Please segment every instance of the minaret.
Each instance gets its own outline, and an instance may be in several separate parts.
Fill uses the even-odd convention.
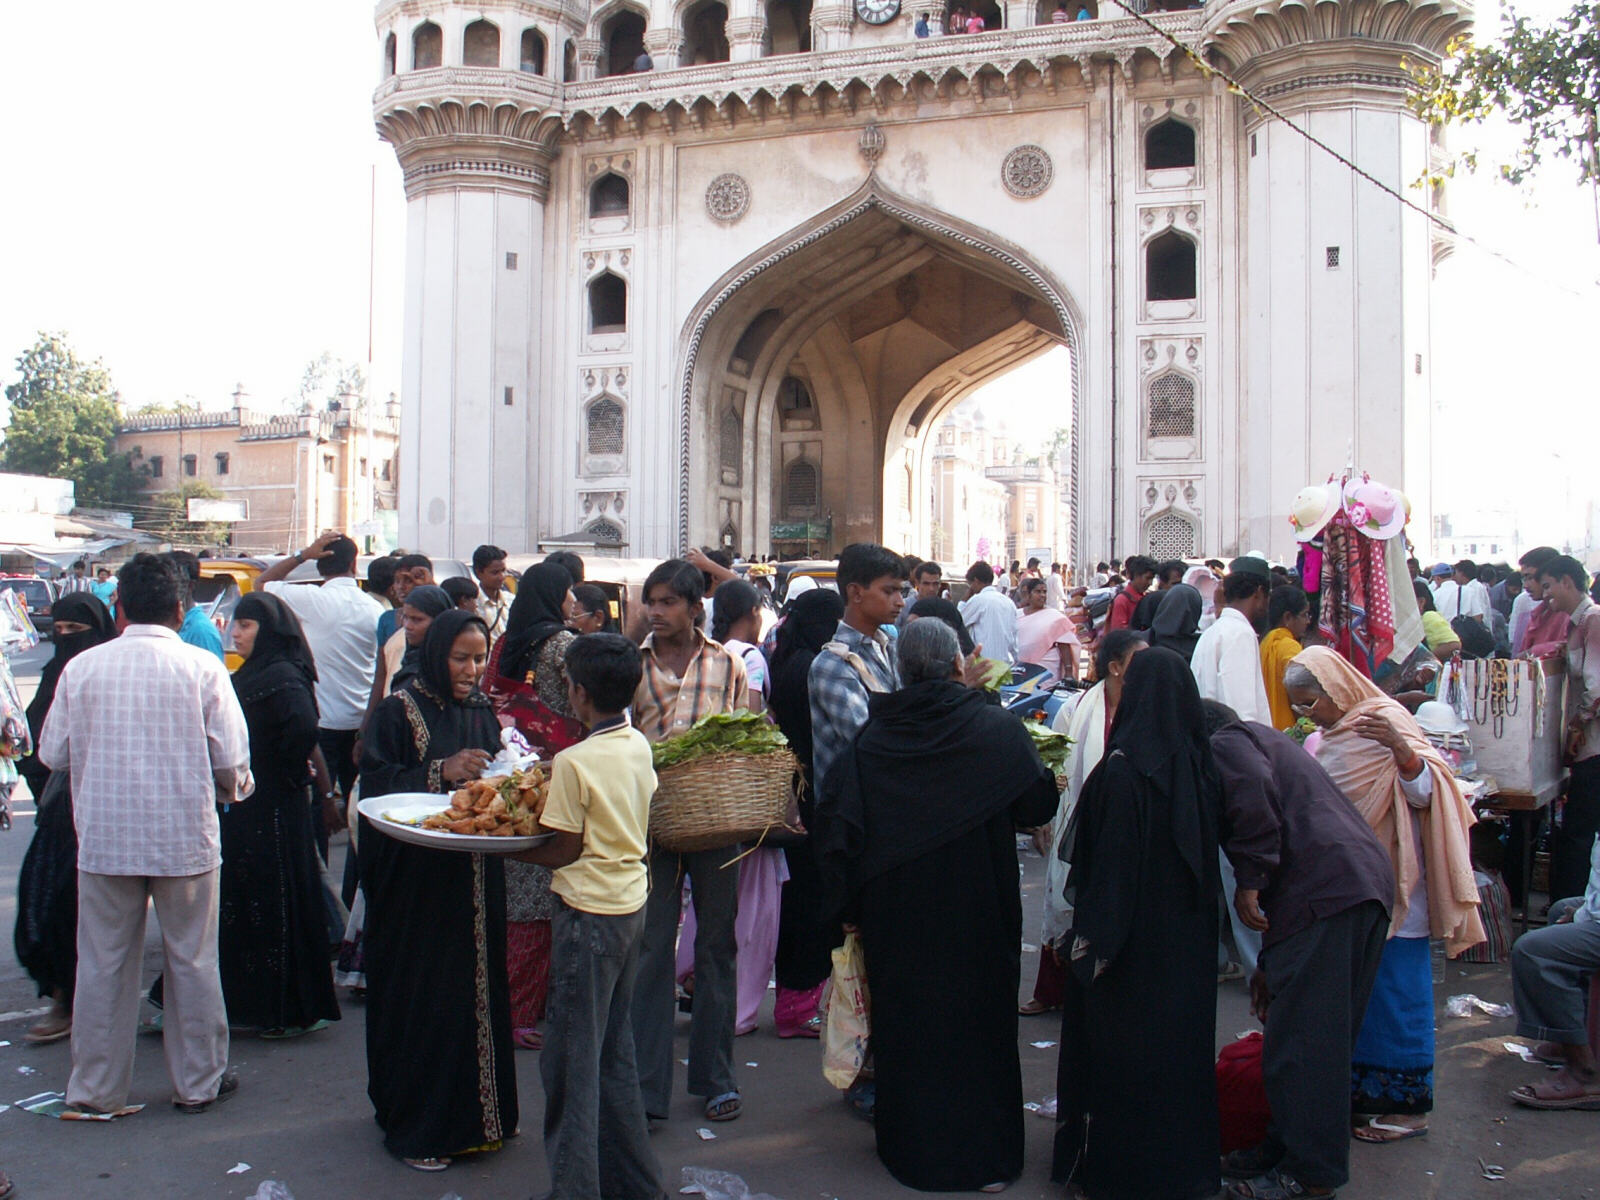
[[[1406,492],[1413,505],[1412,536],[1426,543],[1429,529],[1430,388],[1429,321],[1434,232],[1426,215],[1406,206],[1271,114],[1240,96],[1240,252],[1245,353],[1239,435],[1242,493],[1237,497],[1241,545],[1292,556],[1294,543],[1282,515],[1298,489],[1353,465]],[[1427,188],[1416,186],[1429,167],[1429,130],[1406,106],[1412,87],[1409,67],[1438,62],[1450,39],[1470,29],[1473,9],[1462,0],[1234,0],[1213,5],[1206,24],[1212,59],[1285,118],[1424,210],[1431,204]]]
[[[402,546],[465,557],[481,542],[532,550],[537,391],[540,379],[541,268],[555,120],[547,116],[556,102],[562,50],[538,47],[539,73],[532,38],[515,24],[500,28],[468,4],[433,5],[424,25],[398,0],[383,0],[377,12],[382,78],[374,100],[378,133],[393,146],[404,174],[407,208],[400,454]]]

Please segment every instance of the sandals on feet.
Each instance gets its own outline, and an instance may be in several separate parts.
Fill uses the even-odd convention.
[[[1223,1156],[1220,1165],[1220,1172],[1226,1180],[1252,1180],[1265,1175],[1276,1168],[1283,1159],[1283,1150],[1268,1140],[1255,1146],[1233,1151]]]
[[[59,1016],[53,1013],[28,1028],[24,1036],[25,1042],[36,1045],[49,1044],[70,1037],[72,1030],[72,1017],[70,1013]],[[4,1200],[5,1192],[0,1190],[0,1200]]]
[[[535,1051],[542,1050],[543,1043],[541,1032],[535,1028],[520,1027],[513,1030],[512,1039],[515,1046],[520,1049]]]
[[[405,1158],[401,1160],[407,1167],[423,1172],[439,1172],[448,1168],[453,1160],[447,1157],[426,1157],[424,1158]]]
[[[1372,1144],[1386,1144],[1425,1136],[1428,1131],[1428,1125],[1414,1127],[1383,1122],[1379,1117],[1373,1116],[1366,1123],[1353,1127],[1352,1134],[1356,1140]]]
[[[715,1122],[730,1121],[738,1118],[742,1111],[742,1102],[739,1092],[733,1091],[710,1098],[706,1103],[704,1112],[707,1119]]]
[[[1330,1200],[1337,1195],[1337,1189],[1312,1189],[1277,1168],[1251,1179],[1233,1182],[1225,1189],[1224,1196],[1229,1200]]]
[[[1046,1015],[1060,1010],[1060,1005],[1047,1005],[1037,999],[1031,999],[1025,1003],[1018,1006],[1018,1015],[1026,1017]]]
[[[1528,1107],[1547,1110],[1571,1110],[1600,1111],[1600,1082],[1588,1084],[1575,1077],[1567,1069],[1552,1074],[1549,1079],[1535,1084],[1521,1086],[1511,1092],[1510,1097],[1514,1102]]]

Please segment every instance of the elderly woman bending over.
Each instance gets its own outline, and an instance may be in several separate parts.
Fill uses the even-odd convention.
[[[872,993],[876,1083],[875,1132],[878,1155],[895,1178],[909,1187],[932,1191],[996,1190],[1022,1174],[1024,1137],[1016,1010],[1022,923],[1014,832],[1049,821],[1059,801],[1054,782],[1018,718],[961,683],[964,665],[955,633],[939,619],[909,622],[899,641],[900,691],[871,696],[868,721],[852,746],[826,774],[819,800],[819,848],[824,876],[852,905],[859,925]]]
[[[1389,849],[1397,880],[1390,933],[1354,1055],[1352,1111],[1359,1118],[1354,1135],[1362,1141],[1382,1143],[1424,1135],[1433,1102],[1433,1002],[1428,937],[1444,939],[1452,956],[1484,940],[1468,846],[1468,831],[1475,819],[1447,764],[1427,740],[1411,714],[1329,648],[1315,647],[1300,653],[1285,670],[1284,682],[1294,714],[1310,718],[1324,730],[1315,756]]]

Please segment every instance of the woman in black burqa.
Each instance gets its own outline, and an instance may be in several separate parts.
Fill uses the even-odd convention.
[[[366,1034],[369,1092],[387,1149],[418,1170],[440,1170],[457,1154],[496,1148],[517,1129],[518,1111],[506,969],[504,869],[497,856],[424,848],[389,838],[363,816],[359,844],[366,903],[365,966],[368,995]],[[488,630],[482,619],[457,608],[436,617],[427,634],[420,674],[379,704],[367,729],[361,763],[362,797],[414,792],[446,794],[478,774],[499,747],[499,727],[488,700],[477,687],[488,655]]]
[[[233,639],[245,661],[232,678],[249,730],[254,793],[245,801],[225,806],[219,817],[222,858],[219,886],[218,960],[230,1026],[256,1028],[266,1036],[285,1036],[304,1032],[340,1018],[330,970],[320,871],[312,820],[310,758],[317,743],[316,668],[299,620],[279,597],[254,591],[241,599],[234,614]]]
[[[774,1012],[776,1030],[780,1037],[818,1037],[820,1029],[818,1007],[823,989],[831,973],[831,951],[842,942],[842,926],[824,912],[821,881],[811,837],[806,837],[784,847],[790,879],[783,886],[775,970],[777,988]],[[798,806],[801,822],[809,831],[814,825],[814,797],[811,784],[812,728],[809,695],[809,670],[816,655],[834,636],[844,612],[844,602],[837,592],[818,588],[795,599],[775,634],[775,644],[769,665],[770,691],[768,710],[797,759],[800,788]]]
[[[849,898],[860,930],[872,1005],[871,1045],[876,1067],[875,1137],[879,1158],[900,1183],[929,1192],[997,1189],[1021,1176],[1024,1155],[1023,1098],[1017,1040],[1022,914],[1014,833],[1048,822],[1060,801],[1054,781],[1019,719],[961,683],[963,664],[956,636],[941,620],[910,622],[899,638],[900,691],[870,697],[870,717],[852,747],[829,774],[818,807],[823,870],[831,895]]]
[[[1171,650],[1153,648],[1132,658],[1104,757],[1086,783],[1061,851],[1071,862],[1066,891],[1074,909],[1058,1078],[1059,1117],[1052,1176],[1057,1182],[1078,1181],[1092,1200],[1182,1200],[1215,1194],[1219,1188],[1219,1135],[1214,1067],[1218,866],[1219,781],[1205,734],[1200,697],[1187,663]]]
[[[77,887],[77,843],[68,775],[56,776],[34,755],[19,760],[18,767],[35,799],[35,829],[19,874],[14,946],[19,961],[36,983],[39,996],[51,998],[51,1010],[25,1034],[30,1043],[56,1042],[70,1035],[76,967]],[[37,691],[25,714],[35,747],[52,702],[62,669],[75,656],[116,636],[114,621],[103,602],[88,592],[63,595],[52,606],[54,655],[42,668]]]

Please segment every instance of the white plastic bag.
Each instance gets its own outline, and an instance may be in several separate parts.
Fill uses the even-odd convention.
[[[830,1085],[845,1091],[854,1083],[865,1062],[870,1034],[870,1001],[864,960],[858,935],[851,933],[846,935],[843,945],[832,952],[833,969],[823,1033],[823,1072]]]

